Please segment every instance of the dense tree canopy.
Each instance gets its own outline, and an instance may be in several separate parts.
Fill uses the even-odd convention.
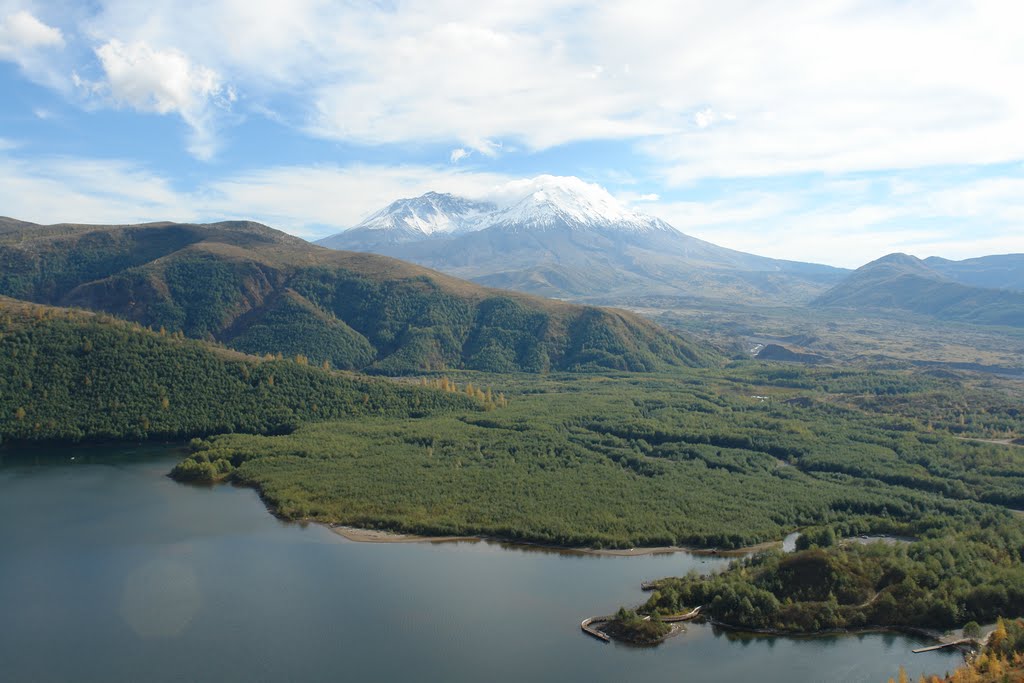
[[[359,415],[407,416],[454,410],[472,411],[483,406],[476,398],[333,371],[290,360],[266,360],[95,315],[0,300],[0,439],[35,441],[68,441],[110,439],[179,438],[226,432],[287,433],[304,421]]]

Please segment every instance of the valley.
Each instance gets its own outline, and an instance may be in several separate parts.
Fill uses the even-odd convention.
[[[845,308],[813,303],[840,287],[834,274],[775,264],[786,286],[735,264],[699,281],[716,296],[686,296],[677,272],[672,289],[581,294],[573,303],[485,287],[384,256],[323,249],[255,223],[36,226],[8,220],[0,237],[0,363],[0,436],[8,448],[104,441],[192,440],[170,476],[186,484],[232,484],[253,489],[280,520],[429,538],[479,538],[551,548],[636,554],[635,549],[689,549],[744,556],[717,575],[661,579],[647,603],[620,611],[612,632],[666,634],[649,623],[702,606],[701,619],[745,630],[800,634],[878,628],[950,629],[1024,612],[1024,519],[1024,451],[1011,446],[1024,432],[1023,336],[1009,308],[1006,326],[936,317],[935,311]],[[910,544],[836,543],[863,535],[913,537]],[[794,531],[813,541],[786,555],[775,548]],[[581,226],[540,226],[581,241]]]
[[[618,301],[619,305],[651,319],[669,329],[709,342],[731,358],[748,357],[757,345],[778,344],[794,351],[822,355],[827,362],[844,366],[889,368],[934,365],[935,369],[970,370],[992,375],[1017,376],[1024,370],[1024,333],[1017,327],[975,325],[951,321],[938,321],[928,315],[882,311],[858,312],[780,305],[755,305],[709,299],[652,296],[630,298]],[[611,305],[611,299],[594,297],[587,300],[596,305]]]

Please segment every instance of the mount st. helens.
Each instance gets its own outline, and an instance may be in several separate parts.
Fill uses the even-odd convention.
[[[167,223],[115,226],[69,225],[42,226],[6,219],[0,222],[0,295],[43,304],[102,311],[158,329],[222,343],[246,353],[302,355],[318,365],[327,360],[333,367],[395,374],[459,368],[500,372],[602,369],[645,371],[683,365],[716,363],[716,353],[690,343],[629,312],[576,305],[488,289],[388,257],[327,250],[254,222],[227,222],[202,225]]]
[[[754,300],[807,301],[836,283],[846,271],[827,266],[767,258],[720,247],[687,235],[662,220],[625,207],[601,187],[572,177],[543,176],[505,188],[502,202],[482,202],[431,192],[418,198],[398,200],[351,229],[319,241],[323,246],[380,253],[415,262],[484,284],[546,295],[584,300],[590,297],[613,299],[643,293]]]

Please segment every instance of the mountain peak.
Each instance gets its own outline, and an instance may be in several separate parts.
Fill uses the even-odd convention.
[[[506,190],[510,195],[517,190],[525,192],[524,196],[506,208],[494,215],[490,225],[517,232],[540,229],[565,228],[581,231],[591,229],[607,230],[612,229],[633,232],[672,229],[662,221],[629,209],[599,185],[586,182],[576,177],[543,175],[532,179],[510,183]]]
[[[857,271],[899,273],[912,273],[933,278],[945,279],[942,275],[923,260],[910,254],[895,252],[877,259],[861,267]]]
[[[921,265],[925,262],[915,256],[900,252],[896,252],[885,255],[866,265],[891,264],[909,266],[916,266]]]
[[[533,178],[510,182],[491,191],[495,201],[471,199],[432,190],[418,197],[396,200],[349,230],[319,241],[325,246],[373,250],[373,245],[407,243],[442,235],[450,235],[496,228],[508,232],[524,232],[568,229],[577,232],[589,231],[639,233],[674,230],[666,222],[629,209],[599,185],[571,176],[542,175]]]
[[[447,193],[430,191],[418,197],[399,199],[367,218],[353,229],[380,230],[389,230],[407,234],[409,238],[430,236],[439,233],[451,233],[471,229],[478,217],[493,210],[495,206],[488,202],[481,202],[467,199]]]

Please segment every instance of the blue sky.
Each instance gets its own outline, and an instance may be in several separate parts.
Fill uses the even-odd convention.
[[[1024,251],[1024,42],[1024,6],[1014,1],[967,2],[866,0],[673,2],[475,1],[344,3],[309,0],[268,4],[235,0],[95,0],[88,2],[0,0],[0,214],[37,222],[122,222],[251,218],[311,239],[347,227],[396,198],[433,190],[485,197],[510,181],[542,174],[573,175],[601,184],[626,204],[665,219],[685,232],[726,246],[772,256],[854,267],[891,251],[956,258]]]

